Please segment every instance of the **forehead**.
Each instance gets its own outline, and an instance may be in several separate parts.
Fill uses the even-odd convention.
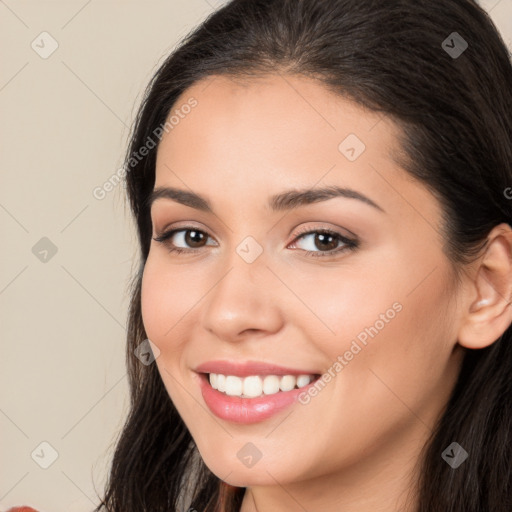
[[[345,133],[354,133],[367,140],[382,141],[383,145],[391,146],[399,129],[391,121],[380,114],[366,109],[347,98],[331,91],[318,81],[303,76],[276,74],[241,79],[227,76],[210,76],[198,82],[183,92],[176,102],[170,114],[179,113],[181,107],[191,111],[184,116],[181,114],[179,124],[173,128],[174,135],[185,130],[188,125],[198,136],[210,133],[213,127],[245,136],[250,132],[253,142],[273,140],[278,135],[277,141],[296,140],[301,136],[313,139],[315,132],[324,137],[328,134],[334,137],[327,137],[326,142],[336,141]],[[378,124],[384,124],[374,138],[369,135]],[[193,98],[198,104],[192,109],[188,109],[186,105]]]
[[[391,207],[401,214],[407,213],[411,202],[436,202],[424,186],[399,167],[393,156],[399,153],[400,128],[387,117],[367,109],[340,95],[330,91],[318,81],[306,77],[275,74],[242,80],[221,76],[212,76],[198,82],[183,92],[171,110],[169,117],[173,116],[172,129],[165,133],[158,148],[155,186],[174,186],[191,189],[209,197],[228,197],[231,191],[239,198],[238,207],[251,201],[257,196],[266,201],[271,192],[280,189],[312,187],[316,184],[339,185],[361,191],[369,197],[380,198],[378,202],[388,211]]]
[[[375,165],[383,158],[390,159],[390,153],[396,148],[399,129],[388,119],[328,90],[320,82],[304,77],[280,75],[270,75],[242,80],[223,76],[211,76],[196,83],[181,94],[168,116],[169,131],[164,135],[158,149],[157,171],[163,159],[170,165],[169,158],[178,166],[208,155],[209,160],[224,161],[225,166],[237,160],[259,164],[260,170],[273,168],[279,159],[280,167],[290,163],[299,171],[298,167],[319,167],[324,162],[342,162],[346,168],[357,167],[356,159],[371,160]]]

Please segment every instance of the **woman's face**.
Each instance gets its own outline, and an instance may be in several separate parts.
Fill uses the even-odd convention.
[[[431,194],[393,161],[390,153],[398,148],[398,128],[388,120],[326,90],[320,83],[304,78],[274,75],[241,83],[216,75],[193,85],[177,101],[158,149],[155,188],[178,188],[183,194],[162,194],[152,203],[153,238],[177,229],[164,243],[153,240],[143,274],[142,313],[147,336],[161,351],[156,363],[170,397],[190,431],[207,466],[221,479],[238,486],[287,484],[329,476],[331,484],[336,475],[367,475],[386,469],[390,477],[411,467],[456,381],[463,349],[457,344],[457,288],[451,264],[442,249],[440,205]],[[228,392],[216,391],[207,381],[206,373],[224,374],[215,384]],[[308,384],[304,374],[321,378]],[[187,251],[170,253],[172,246]],[[327,188],[340,194],[317,191]]]

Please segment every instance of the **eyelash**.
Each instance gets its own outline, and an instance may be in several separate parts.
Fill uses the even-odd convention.
[[[353,251],[359,247],[359,241],[349,239],[337,232],[327,229],[320,229],[312,230],[305,229],[298,232],[292,243],[296,242],[305,235],[319,233],[333,236],[345,245],[344,246],[330,251],[312,251],[302,250],[307,256],[316,257],[330,257],[348,251]],[[157,242],[164,244],[170,253],[174,253],[178,254],[185,253],[193,253],[198,251],[200,249],[187,249],[171,246],[167,241],[175,234],[182,231],[195,231],[210,236],[206,232],[198,229],[192,226],[185,226],[165,232],[153,239]]]

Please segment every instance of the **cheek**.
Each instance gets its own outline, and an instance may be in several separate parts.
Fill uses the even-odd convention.
[[[400,278],[391,274],[393,269],[386,269],[379,265],[362,262],[349,268],[321,268],[314,272],[304,273],[298,278],[291,279],[292,273],[287,276],[293,285],[293,291],[299,300],[290,301],[287,311],[302,326],[302,330],[310,341],[321,348],[323,352],[332,360],[349,349],[352,340],[359,339],[364,346],[365,340],[370,339],[369,331],[373,333],[387,330],[400,314],[402,295],[400,288],[396,283]]]
[[[396,400],[376,374],[396,392],[417,402],[438,386],[445,375],[455,338],[455,324],[449,320],[456,315],[451,298],[456,292],[448,263],[437,253],[415,260],[406,252],[402,258],[380,258],[359,268],[351,267],[350,272],[324,273],[297,281],[295,290],[305,301],[310,311],[302,315],[301,328],[326,357],[326,370],[337,376],[343,374],[343,379],[334,379],[348,396],[359,396],[365,392],[370,400],[372,395]]]
[[[350,331],[343,340],[344,355],[346,360],[351,359],[343,369],[342,390],[348,401],[347,407],[354,411],[355,416],[369,420],[376,413],[384,423],[392,424],[398,421],[415,421],[416,413],[427,425],[432,425],[437,410],[447,398],[456,378],[457,373],[451,357],[455,339],[454,329],[449,319],[453,317],[453,305],[445,288],[447,281],[438,275],[409,294],[382,293],[380,302],[368,301],[372,314],[353,312],[364,323],[350,322]]]
[[[171,311],[171,295],[166,295],[164,292],[166,285],[165,281],[148,258],[144,270],[141,287],[141,309],[143,322],[146,333],[151,340],[156,342],[165,332],[164,318],[166,318],[166,311]]]
[[[185,345],[178,340],[186,340],[185,336],[187,319],[186,313],[190,308],[186,294],[182,293],[177,294],[175,289],[181,289],[179,279],[179,273],[167,270],[166,265],[150,254],[144,268],[141,287],[141,308],[143,323],[147,337],[160,349],[160,355],[155,362],[164,385],[170,398],[180,413],[186,415],[190,405],[188,395],[183,390],[182,376],[180,366]]]
[[[141,289],[141,309],[144,326],[148,337],[158,343],[160,350],[167,350],[172,340],[181,338],[177,335],[187,322],[187,312],[191,311],[200,298],[200,293],[197,286],[180,278],[180,272],[175,270],[171,271],[168,266],[156,257],[152,257],[151,252],[144,268]]]
[[[439,250],[423,246],[422,258],[415,254],[416,244],[412,243],[399,252],[391,247],[384,247],[379,251],[360,258],[348,269],[334,269],[330,274],[325,272],[314,277],[304,279],[300,292],[317,317],[318,333],[323,332],[317,339],[332,359],[349,349],[354,339],[369,353],[378,352],[380,346],[391,358],[395,352],[401,356],[431,355],[437,352],[436,342],[447,347],[447,341],[453,333],[452,324],[447,320],[455,314],[451,299],[457,292],[449,263]]]

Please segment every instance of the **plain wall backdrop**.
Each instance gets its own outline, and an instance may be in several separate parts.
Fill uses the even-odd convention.
[[[148,80],[181,38],[224,2],[220,0],[94,0],[42,1],[0,0],[0,43],[3,49],[0,73],[0,126],[1,156],[0,221],[2,252],[0,271],[1,344],[0,371],[0,512],[14,505],[28,504],[42,512],[90,512],[98,503],[96,492],[102,494],[115,442],[127,412],[128,392],[124,350],[128,302],[128,282],[138,263],[138,246],[122,183],[110,190],[106,184],[122,165],[131,124]],[[512,0],[482,0],[509,46],[512,50]]]

